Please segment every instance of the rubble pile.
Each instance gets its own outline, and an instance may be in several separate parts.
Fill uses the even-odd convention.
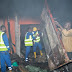
[[[36,61],[33,57],[32,59],[30,58],[28,62],[25,62],[24,56],[23,58],[21,58],[16,54],[12,54],[11,57],[12,65],[14,62],[18,64],[13,66],[13,71],[11,72],[49,72],[48,69],[48,63],[44,61],[46,61],[46,59],[43,60],[44,55],[43,57],[39,57],[41,56],[37,55]],[[8,70],[6,71],[8,72]],[[38,58],[39,58],[39,59],[38,60]]]

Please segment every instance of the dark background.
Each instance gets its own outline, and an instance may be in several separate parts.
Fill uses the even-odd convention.
[[[36,27],[40,29],[40,32],[43,32],[41,31],[42,27],[41,24],[31,24],[25,25],[21,24],[20,27],[20,32],[21,34],[20,39],[21,43],[20,41],[21,45],[20,44],[21,48],[22,49],[20,49],[22,54],[26,55],[25,54],[25,50],[26,52],[25,48],[26,49],[24,44],[25,34],[29,31],[27,30],[29,27],[33,29],[33,27]],[[45,50],[42,37],[40,35],[41,39],[40,41],[42,45],[42,51],[45,52]],[[31,47],[30,52],[33,56],[33,47]],[[36,50],[37,54],[39,54],[39,50],[38,46]]]
[[[5,18],[9,16],[12,17],[14,17],[15,13],[19,16],[27,18],[40,19],[40,16],[45,3],[44,4],[45,0],[0,0],[0,18]],[[51,14],[52,13],[54,18],[57,18],[55,19],[61,23],[59,24],[65,24],[63,23],[70,20],[71,22],[72,20],[72,0],[47,0],[48,5],[50,10],[51,10]]]

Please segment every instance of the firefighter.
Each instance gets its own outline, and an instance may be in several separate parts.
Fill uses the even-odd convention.
[[[0,56],[1,66],[1,70],[2,72],[6,72],[6,68],[5,63],[5,61],[8,67],[9,71],[10,72],[12,72],[11,62],[9,52],[10,51],[8,39],[6,33],[6,29],[4,25],[1,26],[0,35]]]
[[[32,31],[34,37],[35,37],[33,48],[34,56],[35,59],[36,57],[36,48],[38,45],[40,52],[41,57],[43,55],[42,50],[42,46],[40,42],[40,34],[41,34],[35,26],[33,29],[33,33]]]
[[[32,33],[32,29],[30,28],[28,28],[28,32],[25,34],[25,38],[24,42],[26,47],[26,50],[25,61],[28,61],[28,54],[29,56],[31,46],[33,46],[33,40],[34,38]]]

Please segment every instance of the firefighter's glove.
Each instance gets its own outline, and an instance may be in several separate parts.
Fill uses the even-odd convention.
[[[8,53],[10,50],[9,45],[8,47],[7,45]]]

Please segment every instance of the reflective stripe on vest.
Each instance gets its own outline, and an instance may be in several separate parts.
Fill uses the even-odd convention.
[[[34,35],[33,33],[34,38],[36,36],[38,37],[35,38],[37,39],[33,41],[35,42],[40,42],[40,36],[37,36],[37,35],[38,33],[39,35],[38,30]]]
[[[0,32],[0,51],[7,51],[8,50],[5,45],[3,40],[2,36],[4,33],[5,32]]]
[[[30,34],[29,39],[26,39],[26,34],[25,36],[25,41],[24,39],[25,45],[26,46],[33,46],[33,44],[32,40],[33,40],[31,35]]]

